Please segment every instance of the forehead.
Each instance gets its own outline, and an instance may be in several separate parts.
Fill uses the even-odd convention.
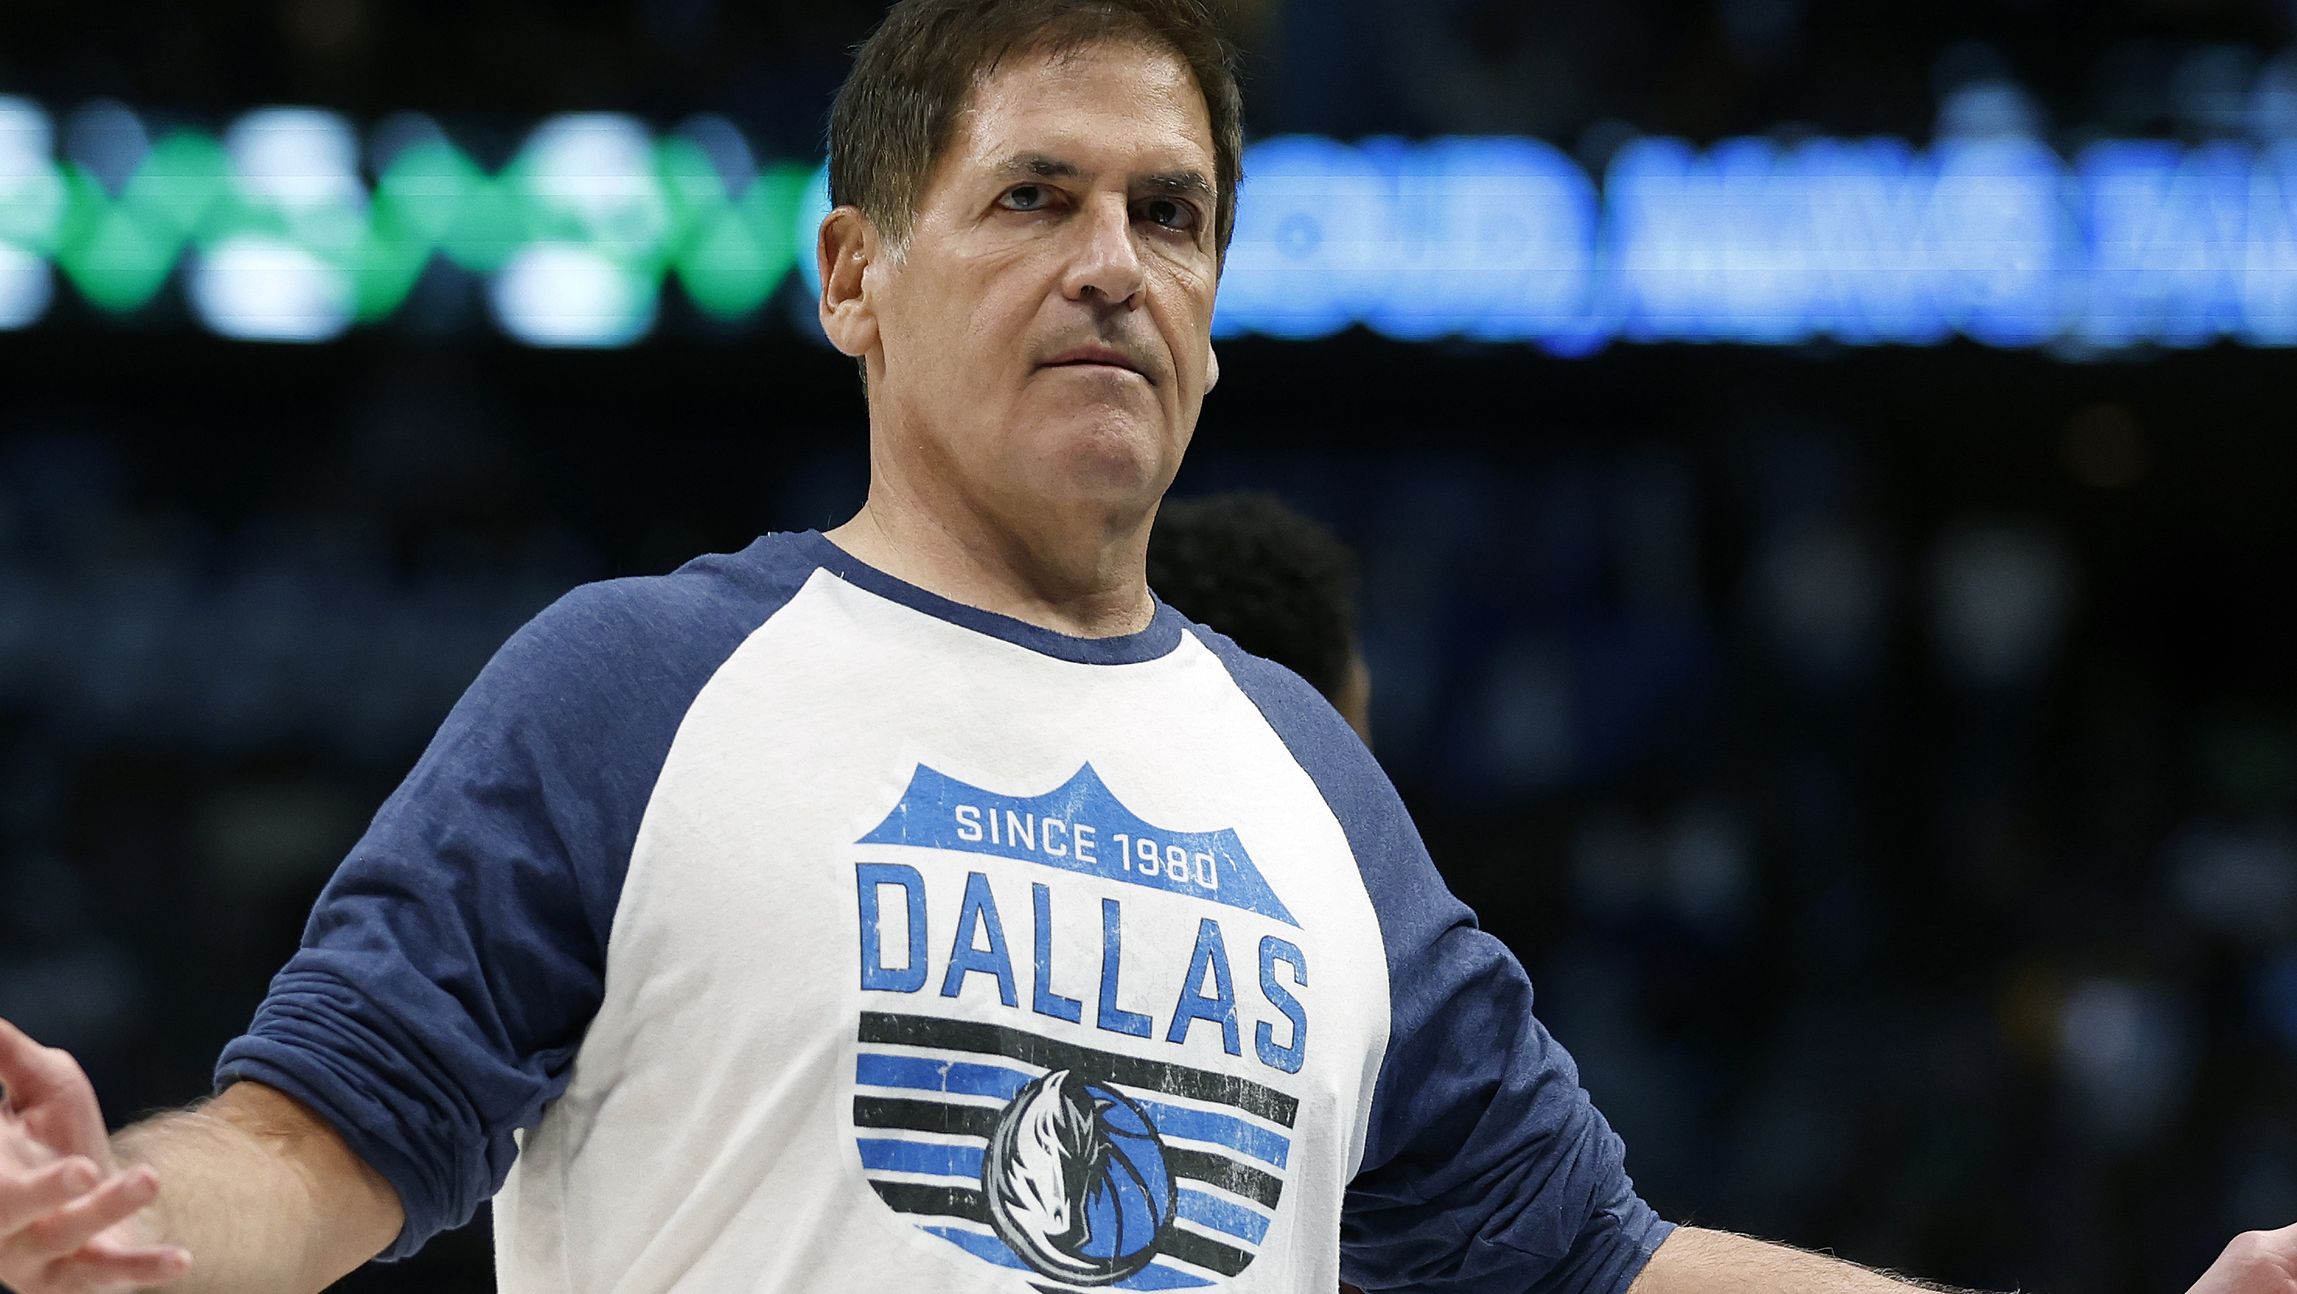
[[[955,125],[943,166],[970,169],[993,168],[1017,153],[1041,153],[1090,170],[1162,171],[1194,169],[1210,175],[1214,161],[1211,124],[1202,91],[1189,67],[1176,54],[1146,43],[1111,40],[1066,50],[1021,52],[1008,57],[979,82]]]

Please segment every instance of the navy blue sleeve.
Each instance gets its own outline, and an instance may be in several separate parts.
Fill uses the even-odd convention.
[[[575,1050],[602,1000],[607,938],[641,817],[678,726],[697,693],[748,633],[789,596],[735,558],[705,559],[672,576],[583,586],[546,610],[504,646],[449,715],[437,736],[322,893],[296,955],[275,979],[247,1034],[228,1045],[217,1066],[217,1089],[245,1079],[276,1087],[311,1107],[396,1189],[406,1209],[406,1226],[384,1258],[405,1258],[438,1232],[462,1224],[499,1189],[515,1157],[514,1131],[531,1126],[563,1088]]]
[[[1343,825],[1380,921],[1390,979],[1391,1037],[1376,1087],[1364,1159],[1343,1208],[1342,1276],[1367,1291],[1621,1294],[1672,1229],[1637,1196],[1624,1169],[1624,1146],[1581,1088],[1575,1063],[1534,1016],[1531,983],[1517,960],[1444,885],[1393,788],[1368,751],[1318,694],[1295,676],[1208,632],[1202,633],[1315,782]]]

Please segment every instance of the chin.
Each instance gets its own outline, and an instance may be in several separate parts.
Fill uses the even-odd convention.
[[[1151,501],[1162,492],[1178,463],[1173,463],[1161,428],[1134,416],[1111,410],[1114,416],[1089,419],[1064,425],[1036,455],[1037,469],[1049,490],[1084,501],[1120,504],[1143,499]]]

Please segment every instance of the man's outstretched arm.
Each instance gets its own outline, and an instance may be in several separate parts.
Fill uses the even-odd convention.
[[[1630,1289],[1630,1294],[1901,1294],[1908,1290],[1945,1291],[1946,1287],[1874,1272],[1827,1257],[1715,1231],[1680,1226],[1661,1244]],[[2297,1225],[2274,1232],[2251,1232],[2238,1237],[2188,1294],[2297,1294]]]
[[[64,1052],[44,1048],[0,1020],[0,1237],[0,1282],[22,1294],[93,1294],[161,1287],[187,1294],[305,1294],[322,1289],[380,1252],[398,1234],[404,1216],[396,1193],[327,1126],[294,1100],[256,1083],[239,1083],[196,1110],[156,1117],[107,1140],[96,1097],[77,1064]]]
[[[398,1195],[384,1179],[348,1149],[338,1134],[301,1104],[259,1083],[242,1081],[199,1108],[154,1119],[127,1129],[115,1139],[115,1152],[125,1165],[149,1165],[162,1185],[148,1224],[160,1243],[184,1247],[195,1259],[189,1279],[167,1288],[187,1294],[302,1294],[321,1290],[380,1254],[398,1235],[405,1219]]]
[[[1904,1294],[1909,1290],[1944,1291],[1949,1287],[1907,1280],[1815,1254],[1723,1232],[1681,1226],[1660,1245],[1628,1294]]]

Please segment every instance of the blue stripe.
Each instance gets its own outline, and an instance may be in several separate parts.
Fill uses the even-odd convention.
[[[857,1058],[857,1082],[861,1085],[990,1097],[1010,1101],[1035,1075],[1001,1068],[970,1063],[864,1053]]]
[[[1028,1272],[1034,1271],[1001,1241],[992,1236],[948,1227],[925,1227],[921,1230],[959,1245],[976,1256],[1001,1266]],[[1212,1281],[1160,1263],[1153,1263],[1140,1273],[1112,1287],[1127,1290],[1161,1290],[1208,1287]]]
[[[983,1148],[917,1143],[893,1140],[863,1139],[858,1141],[864,1168],[876,1171],[891,1171],[967,1178],[977,1182],[981,1178],[984,1155]]]
[[[1141,1104],[1161,1134],[1214,1143],[1238,1150],[1281,1169],[1288,1164],[1289,1139],[1282,1135],[1232,1117],[1143,1100]]]
[[[1269,1219],[1242,1206],[1191,1189],[1181,1189],[1178,1193],[1177,1213],[1179,1217],[1205,1227],[1246,1241],[1256,1246],[1263,1241],[1270,1225]]]

